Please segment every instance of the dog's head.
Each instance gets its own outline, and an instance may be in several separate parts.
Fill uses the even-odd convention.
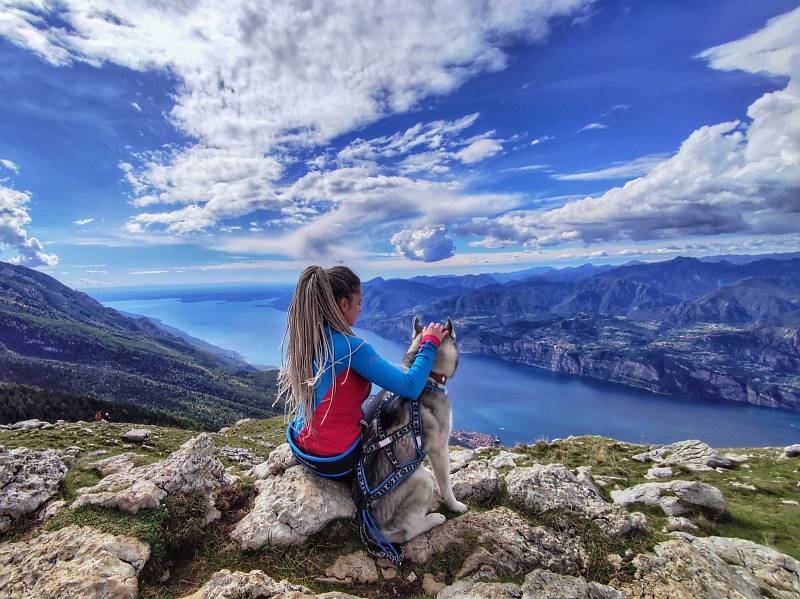
[[[450,333],[444,337],[437,351],[432,370],[435,372],[443,374],[449,379],[453,376],[457,368],[459,358],[454,327],[452,321],[448,318],[445,324],[445,328]],[[406,353],[403,363],[408,368],[412,363],[418,352],[422,336],[423,327],[418,317],[415,317],[412,326],[411,343]]]

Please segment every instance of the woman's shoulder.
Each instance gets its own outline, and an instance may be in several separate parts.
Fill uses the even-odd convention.
[[[345,334],[337,330],[327,327],[328,332],[331,337],[338,348],[341,344],[345,349],[349,346],[353,350],[368,343],[363,338],[358,336]]]

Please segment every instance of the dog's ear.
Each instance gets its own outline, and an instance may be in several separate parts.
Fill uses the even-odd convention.
[[[450,318],[448,318],[445,324],[444,328],[449,331],[449,334],[452,339],[456,338],[455,337],[454,327],[452,322]]]
[[[423,328],[420,322],[420,321],[419,317],[415,317],[414,320],[412,328],[412,339],[414,338],[422,332]]]

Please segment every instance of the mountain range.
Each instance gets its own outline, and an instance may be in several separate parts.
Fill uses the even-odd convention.
[[[234,353],[219,349],[146,318],[132,318],[104,306],[86,294],[71,289],[46,274],[21,266],[0,262],[0,380],[13,385],[0,387],[0,395],[21,392],[16,386],[26,385],[24,396],[30,397],[32,387],[48,393],[57,392],[69,397],[89,398],[175,414],[206,427],[217,428],[245,417],[263,417],[273,415],[279,411],[270,407],[276,391],[275,371],[259,372]]]

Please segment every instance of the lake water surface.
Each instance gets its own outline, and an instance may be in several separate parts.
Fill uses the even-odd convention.
[[[716,447],[782,445],[800,442],[800,413],[718,402],[688,400],[658,395],[614,384],[561,374],[478,355],[462,354],[457,374],[447,385],[453,405],[453,427],[499,435],[504,444],[586,434],[598,434],[632,442],[665,443],[697,437]],[[220,347],[237,351],[251,363],[277,366],[280,362],[279,348],[285,325],[286,313],[271,307],[269,300],[235,301],[190,301],[164,297],[155,299],[136,299],[104,301],[110,307],[155,318]],[[406,347],[368,331],[356,329],[356,333],[368,340],[385,359],[399,364]]]

